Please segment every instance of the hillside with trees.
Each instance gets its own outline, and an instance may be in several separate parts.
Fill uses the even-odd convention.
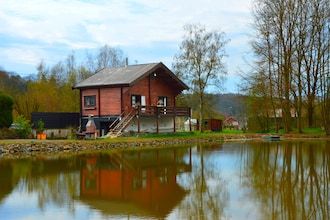
[[[42,61],[36,66],[37,74],[33,77],[23,78],[18,75],[19,74],[7,72],[4,70],[0,70],[0,92],[9,95],[13,98],[14,102],[13,108],[15,117],[20,115],[29,120],[32,112],[79,112],[79,91],[72,89],[73,85],[82,80],[94,74],[96,70],[106,67],[116,67],[124,65],[125,59],[122,50],[104,45],[95,55],[91,54],[87,54],[86,58],[82,63],[77,63],[74,53],[68,55],[66,59],[55,64],[56,65],[49,66]]]

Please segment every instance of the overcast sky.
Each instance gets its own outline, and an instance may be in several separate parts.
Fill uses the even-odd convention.
[[[85,55],[87,51],[94,52],[105,44],[121,48],[129,59],[130,63],[137,63],[157,62],[161,61],[171,68],[174,56],[178,51],[183,34],[183,25],[190,23],[198,23],[206,26],[207,30],[220,30],[225,32],[227,38],[231,40],[226,47],[228,57],[226,61],[228,72],[227,81],[225,85],[226,92],[237,92],[236,85],[239,81],[238,72],[247,68],[245,59],[249,59],[250,53],[249,40],[250,42],[252,20],[251,11],[251,0],[159,0],[94,0],[70,0],[66,1],[62,0],[0,0],[0,66],[8,71],[14,71],[24,76],[36,73],[36,65],[43,59],[47,65],[52,65],[57,62],[65,59],[67,55],[73,51],[81,60]]]

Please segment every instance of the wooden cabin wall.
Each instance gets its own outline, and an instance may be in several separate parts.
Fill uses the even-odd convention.
[[[146,105],[149,106],[156,106],[158,101],[158,97],[161,96],[165,96],[168,98],[167,103],[168,101],[167,106],[175,106],[175,99],[176,95],[180,93],[180,91],[174,90],[172,86],[166,83],[162,78],[163,77],[159,75],[155,77],[151,74],[138,82],[136,84],[129,88],[127,87],[123,89],[123,104],[124,108],[126,111],[131,108],[131,95],[141,95],[146,97]]]
[[[119,88],[97,88],[95,89],[84,89],[81,91],[82,116],[86,116],[90,115],[99,116],[120,115],[121,113],[121,89]],[[94,96],[92,95],[96,96],[96,103],[95,107],[91,108],[86,108],[84,104],[84,96]]]

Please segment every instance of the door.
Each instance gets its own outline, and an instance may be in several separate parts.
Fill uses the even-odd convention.
[[[131,106],[133,107],[137,107],[141,105],[141,96],[139,95],[132,95],[131,98]]]
[[[145,96],[141,96],[141,110],[144,111],[146,110],[146,97]]]
[[[161,113],[166,114],[166,109],[167,103],[168,101],[166,96],[159,96],[158,99],[157,106],[161,108],[160,109]]]

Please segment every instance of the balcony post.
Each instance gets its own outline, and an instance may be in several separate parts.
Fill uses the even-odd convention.
[[[139,105],[138,107],[137,119],[138,129],[138,133],[140,133],[140,111],[141,107]]]
[[[192,116],[191,112],[191,108],[189,108],[189,129],[191,133],[192,129],[191,120],[191,114]]]
[[[174,105],[173,113],[174,111],[173,118],[173,131],[175,134],[176,130],[176,108]]]
[[[156,111],[156,132],[158,135],[159,131],[159,108],[156,106],[155,105]]]

